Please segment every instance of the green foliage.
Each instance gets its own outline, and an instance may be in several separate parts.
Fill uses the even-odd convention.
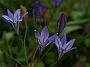
[[[77,47],[73,52],[73,54],[69,57],[66,53],[66,57],[62,57],[66,59],[65,60],[61,59],[62,61],[56,65],[59,67],[66,67],[69,65],[66,63],[70,63],[70,65],[69,67],[75,66],[75,62],[76,63],[79,61],[84,62],[85,62],[85,67],[90,67],[90,32],[90,26],[88,27],[85,25],[90,25],[90,4],[90,0],[67,0],[62,3],[62,5],[57,8],[56,9],[53,5],[53,0],[40,0],[40,3],[45,5],[47,6],[49,11],[50,11],[50,17],[51,17],[47,23],[48,23],[48,27],[49,29],[50,35],[56,33],[58,18],[59,20],[59,16],[62,11],[65,12],[65,16],[67,17],[67,23],[65,29],[64,27],[64,31],[61,32],[61,38],[65,32],[66,33],[68,34],[68,40],[72,38],[75,38],[76,40],[75,47]],[[36,38],[35,40],[34,32],[33,23],[34,25],[34,20],[32,18],[33,0],[0,0],[0,67],[17,67],[14,65],[18,64],[18,67],[24,67],[26,66],[22,66],[27,64],[24,56],[23,41],[24,35],[23,28],[25,28],[25,26],[23,22],[21,23],[20,28],[20,34],[18,37],[12,28],[9,24],[4,22],[2,19],[2,14],[5,14],[6,10],[9,9],[14,12],[17,8],[20,8],[20,5],[23,5],[28,8],[27,9],[29,13],[28,24],[28,34],[26,40],[26,45],[27,55],[29,60],[27,61],[31,63],[33,54],[34,54],[35,49],[38,45]],[[37,67],[44,67],[49,66],[55,62],[56,62],[57,58],[57,54],[55,54],[54,49],[56,49],[54,45],[49,52],[48,50],[47,56],[46,54],[42,61],[41,59],[36,66]],[[38,28],[40,29],[43,27],[40,25],[44,23],[40,22],[42,21],[38,22]],[[83,57],[84,55],[84,59]],[[75,60],[79,60],[77,61]]]
[[[87,62],[86,67],[90,67],[90,63],[88,63]]]
[[[44,63],[43,62],[39,62],[35,67],[45,67]]]

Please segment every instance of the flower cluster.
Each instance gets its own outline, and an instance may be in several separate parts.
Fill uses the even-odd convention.
[[[39,47],[38,48],[40,53],[42,53],[45,48],[52,42],[55,41],[55,44],[58,50],[59,56],[60,57],[61,57],[66,53],[74,49],[75,48],[72,48],[73,45],[75,41],[75,39],[71,39],[67,44],[66,34],[63,36],[61,40],[60,39],[59,37],[60,31],[61,33],[64,28],[66,24],[66,19],[63,12],[62,12],[58,21],[57,26],[57,32],[53,35],[49,37],[49,33],[48,28],[49,27],[45,26],[44,27],[40,33],[39,31],[35,29],[35,37],[37,38],[39,45]],[[12,13],[8,10],[7,9],[8,14],[6,15],[1,16],[8,22],[11,23],[17,34],[19,34],[19,26],[20,22],[24,19],[22,18],[27,15],[27,11],[26,13],[22,15],[20,9],[17,9],[14,14]],[[47,9],[45,6],[43,6],[39,5],[39,0],[33,0],[35,1],[33,11],[34,19],[36,23],[38,19],[38,17],[39,15],[43,17]],[[59,6],[62,2],[62,0],[54,0],[55,6]]]
[[[47,46],[52,42],[55,40],[55,44],[58,50],[59,56],[60,57],[61,57],[66,53],[74,49],[74,48],[71,47],[74,45],[75,39],[70,40],[67,44],[66,41],[67,43],[66,34],[65,34],[61,40],[61,42],[59,36],[56,34],[55,34],[48,38],[49,34],[47,27],[45,26],[42,30],[42,32],[41,33],[35,30],[35,36],[38,40],[39,44],[39,52],[41,53],[46,47]]]
[[[61,32],[58,32],[50,37],[49,38],[49,34],[47,26],[46,26],[41,30],[43,31],[39,32],[36,30],[35,31],[35,36],[38,40],[39,44],[39,52],[42,53],[42,52],[46,47],[48,45],[55,40],[55,44],[58,50],[59,55],[59,59],[61,57],[66,53],[74,49],[75,48],[72,48],[73,45],[75,41],[75,39],[70,40],[67,44],[66,41],[67,43],[66,34],[65,34],[61,40],[61,42],[59,36],[57,35]],[[64,15],[64,13],[62,13],[59,20],[58,25],[58,29],[56,30],[61,31],[63,29],[66,23],[65,19],[66,19]]]

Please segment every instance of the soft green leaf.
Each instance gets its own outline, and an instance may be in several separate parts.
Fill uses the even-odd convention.
[[[90,63],[87,63],[85,67],[90,67]]]
[[[35,67],[45,67],[44,63],[43,62],[39,62]]]
[[[12,40],[12,38],[14,34],[13,32],[4,32],[3,37],[3,39],[5,39],[9,41],[11,38]]]
[[[65,33],[69,33],[80,29],[83,27],[80,26],[66,26],[64,30]]]
[[[77,24],[75,25],[81,24],[88,23],[89,19],[82,19],[84,20],[80,20],[72,21],[68,22],[67,25],[74,25]]]

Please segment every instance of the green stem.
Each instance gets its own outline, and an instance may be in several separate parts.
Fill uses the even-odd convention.
[[[9,55],[6,51],[2,50],[3,53],[12,60],[19,64],[21,65],[19,66],[26,67],[22,64],[11,55]]]
[[[8,53],[11,55],[12,55],[10,45],[9,45],[7,40],[6,39],[7,49]]]
[[[34,59],[38,49],[38,45],[37,48],[36,47],[33,57],[33,61]]]
[[[58,60],[56,62],[49,66],[50,67],[54,67],[55,64],[57,64]]]
[[[50,66],[50,67],[54,67],[55,65],[56,64],[57,64],[60,59],[61,59],[63,55],[61,55],[56,62],[51,65]]]
[[[53,44],[46,52],[41,58],[40,60],[41,60],[46,56],[53,46]]]
[[[6,56],[7,56],[12,60],[19,64],[23,67],[26,67],[22,64],[12,56],[11,47],[7,40],[6,39],[7,51],[3,51],[4,54],[5,52]],[[7,52],[8,50],[8,54]],[[20,38],[19,37],[19,39],[20,39]]]
[[[34,61],[35,57],[35,56],[37,52],[39,46],[37,46],[34,53],[32,60],[31,66],[29,67],[34,67],[36,63],[35,61],[34,63],[35,59]]]
[[[28,66],[29,67],[30,67],[28,61],[27,53],[26,46],[26,40],[27,32],[27,28],[25,31],[24,39],[24,43],[23,47],[24,47],[25,59]]]

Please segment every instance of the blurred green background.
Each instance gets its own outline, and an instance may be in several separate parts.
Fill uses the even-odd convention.
[[[60,61],[56,65],[56,67],[90,67],[90,0],[64,0],[64,2],[56,9],[53,4],[53,0],[40,0],[40,4],[47,6],[49,12],[47,16],[47,22],[49,29],[50,35],[54,34],[56,31],[57,22],[59,18],[60,14],[62,11],[65,12],[65,16],[67,17],[67,24],[64,30],[61,34],[60,37],[62,37],[63,33],[67,33],[67,35],[68,41],[73,38],[77,39],[76,40],[74,46],[76,49],[64,55]],[[35,1],[31,0],[0,0],[0,67],[23,67],[16,61],[22,62],[20,63],[25,64],[24,54],[23,53],[24,51],[22,46],[22,42],[18,37],[15,32],[12,26],[4,21],[2,17],[3,14],[6,14],[8,8],[9,9],[13,12],[17,9],[20,8],[20,5],[24,5],[27,9],[28,13],[29,11],[28,18],[28,33],[26,41],[27,53],[29,61],[30,62],[31,62],[30,58],[33,54],[38,44],[34,35],[34,28],[33,11],[32,13],[34,3],[33,2]],[[53,43],[48,47],[46,48],[45,52],[47,52],[47,49],[51,47],[51,49],[49,51],[38,64],[36,67],[48,67],[56,61],[58,56],[56,47],[52,44],[55,44]],[[24,30],[25,26],[24,21],[20,23],[20,33],[19,37],[23,38],[24,34]],[[38,28],[41,29],[41,27],[40,25],[44,23],[40,22],[42,21],[38,22]]]

